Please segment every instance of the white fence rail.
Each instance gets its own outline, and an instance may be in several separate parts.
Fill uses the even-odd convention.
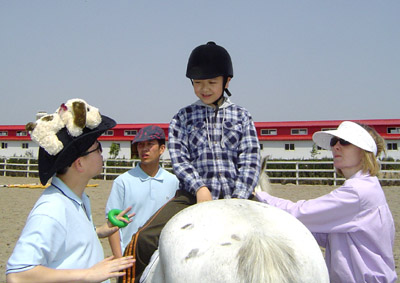
[[[266,172],[269,178],[272,183],[293,183],[297,185],[302,184],[327,184],[335,186],[344,182],[345,179],[342,176],[338,175],[333,165],[333,161],[320,161],[316,160],[308,161],[274,161],[270,160],[267,165]],[[400,162],[388,161],[381,161],[381,171],[379,177],[383,185],[400,185]]]
[[[38,176],[38,168],[37,159],[29,158],[2,158],[4,159],[0,159],[0,176],[15,176],[34,177]]]
[[[278,161],[270,160],[267,165],[266,172],[272,183],[292,183],[297,185],[304,184],[314,184],[337,185],[343,183],[344,178],[338,175],[334,169],[332,161]],[[38,177],[38,170],[37,159],[27,158],[4,158],[0,160],[0,176],[13,176],[34,177]],[[140,160],[136,159],[130,160],[124,159],[110,160],[104,160],[103,171],[98,178],[106,180],[110,180],[114,179],[131,168],[136,166]],[[400,162],[381,161],[382,168],[380,176],[379,176],[383,186],[394,185],[400,185]],[[171,160],[161,160],[161,166],[167,170],[172,171]]]

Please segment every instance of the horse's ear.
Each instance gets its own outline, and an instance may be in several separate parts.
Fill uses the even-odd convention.
[[[271,189],[270,182],[268,176],[265,171],[269,157],[270,156],[264,156],[262,160],[262,164],[259,179],[259,181],[256,187],[255,188],[255,192],[259,192],[262,191],[266,192],[270,194],[271,193]]]
[[[269,158],[269,155],[268,155],[262,158],[262,160],[261,173],[265,172],[266,166],[267,166],[267,162]]]

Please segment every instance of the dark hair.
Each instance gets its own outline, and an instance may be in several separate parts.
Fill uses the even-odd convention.
[[[67,166],[65,167],[60,169],[56,171],[56,174],[59,175],[63,175],[67,172],[70,167],[71,166]]]

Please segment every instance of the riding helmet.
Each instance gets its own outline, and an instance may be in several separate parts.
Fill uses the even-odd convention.
[[[219,76],[228,77],[233,77],[233,68],[231,58],[229,54],[226,49],[218,45],[214,42],[211,41],[206,44],[196,47],[192,52],[189,58],[187,66],[186,76],[190,79],[200,79],[198,80],[214,78]]]

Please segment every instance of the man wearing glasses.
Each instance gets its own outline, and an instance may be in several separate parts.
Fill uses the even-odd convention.
[[[29,215],[26,224],[7,264],[7,282],[102,282],[110,278],[125,274],[121,270],[133,265],[134,260],[129,257],[118,259],[104,258],[103,249],[98,237],[106,237],[119,229],[108,222],[96,229],[93,222],[89,198],[84,191],[89,180],[101,172],[103,163],[101,146],[97,139],[103,132],[115,126],[115,121],[105,116],[101,116],[100,121],[90,128],[84,127],[81,133],[72,135],[65,124],[57,123],[57,129],[51,121],[60,121],[59,111],[34,124],[50,122],[45,126],[51,130],[41,131],[38,126],[30,132],[32,139],[39,144],[39,175],[40,181],[44,186],[51,179],[51,184],[39,198]],[[80,106],[87,106],[85,101],[73,101]],[[52,135],[56,132],[56,140]],[[122,211],[120,216],[128,211]]]

